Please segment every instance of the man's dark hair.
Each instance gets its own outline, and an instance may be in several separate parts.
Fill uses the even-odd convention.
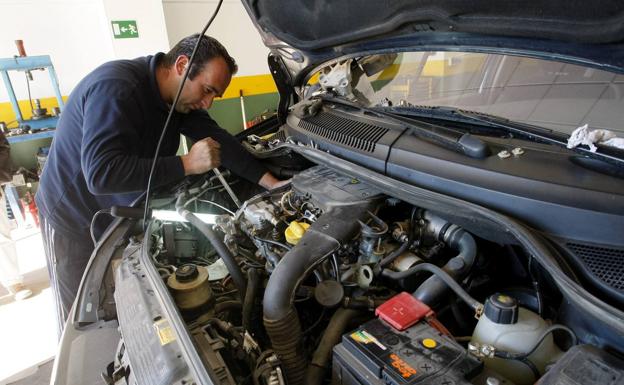
[[[226,62],[232,76],[237,72],[238,68],[236,62],[229,54],[223,45],[215,39],[209,36],[203,35],[198,48],[191,68],[189,74],[189,80],[192,80],[200,71],[206,62],[218,57],[222,57]],[[184,55],[190,59],[195,45],[199,37],[198,33],[184,38],[175,45],[169,52],[164,55],[161,64],[166,67],[171,67],[179,56]]]

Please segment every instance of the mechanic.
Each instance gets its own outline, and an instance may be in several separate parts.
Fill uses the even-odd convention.
[[[94,248],[89,231],[92,218],[97,211],[116,205],[129,206],[145,190],[156,146],[199,34],[183,39],[167,53],[127,60],[114,61],[103,64],[85,77],[71,93],[59,122],[41,180],[36,200],[39,210],[51,284],[55,297],[59,326],[61,330],[75,298],[84,270]],[[204,173],[222,164],[236,174],[267,189],[278,187],[284,183],[273,176],[227,132],[218,126],[206,111],[212,105],[214,98],[222,96],[237,70],[235,61],[215,38],[203,36],[162,144],[152,180],[155,187],[171,183],[188,175]],[[176,156],[181,133],[195,141],[187,155]]]

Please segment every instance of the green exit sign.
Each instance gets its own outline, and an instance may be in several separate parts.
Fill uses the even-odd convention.
[[[122,20],[118,21],[111,21],[113,33],[115,39],[134,38],[138,38],[139,36],[136,20]]]

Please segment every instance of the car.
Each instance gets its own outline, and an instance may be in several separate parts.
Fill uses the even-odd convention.
[[[312,384],[624,384],[624,150],[601,143],[568,147],[569,135],[586,125],[622,136],[624,103],[624,4],[607,1],[565,3],[558,1],[506,2],[472,1],[315,2],[243,0],[244,5],[270,51],[268,63],[281,97],[277,115],[239,134],[240,142],[277,176],[292,182],[275,190],[261,191],[225,171],[225,180],[211,173],[156,190],[151,198],[149,219],[142,221],[144,199],[131,208],[112,208],[117,218],[99,242],[91,258],[59,346],[52,379],[53,384]]]

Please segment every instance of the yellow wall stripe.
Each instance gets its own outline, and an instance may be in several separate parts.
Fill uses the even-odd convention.
[[[244,96],[249,96],[277,92],[277,89],[272,77],[270,74],[265,74],[261,75],[245,76],[234,77],[231,82],[222,99],[234,98],[240,96],[239,91],[242,90]]]
[[[11,105],[10,102],[0,103],[0,121],[7,123],[15,120],[16,118]],[[32,113],[29,100],[25,100],[17,101],[24,119],[29,119],[32,117]],[[42,108],[47,108],[49,113],[51,113],[52,107],[57,107],[58,105],[57,101],[55,97],[48,97],[46,98],[39,98]],[[18,125],[14,123],[8,126],[12,128]],[[67,97],[65,95],[62,100],[66,101]],[[33,104],[34,107],[34,101]]]
[[[238,98],[241,89],[244,96],[250,96],[278,92],[271,74],[264,74],[262,75],[244,76],[234,77],[224,95],[221,99]],[[15,115],[12,109],[10,102],[4,102],[0,104],[0,120],[7,123],[16,119]],[[22,115],[24,119],[30,119],[32,116],[29,100],[18,101]],[[55,97],[47,97],[45,98],[40,98],[41,104],[43,108],[47,108],[50,113],[52,107],[59,106]],[[65,102],[68,96],[63,96]],[[16,127],[15,123],[9,127]]]

